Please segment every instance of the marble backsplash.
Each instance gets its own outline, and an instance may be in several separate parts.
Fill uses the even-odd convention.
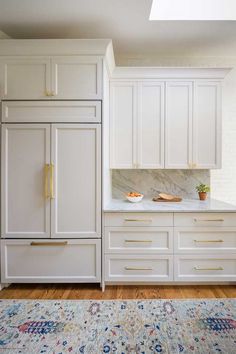
[[[177,195],[187,199],[197,199],[198,196],[195,190],[195,186],[200,183],[210,185],[210,170],[112,170],[112,194],[113,198],[124,199],[124,194],[130,191],[137,191],[144,194],[145,198],[151,198],[155,196],[160,192],[162,192]]]

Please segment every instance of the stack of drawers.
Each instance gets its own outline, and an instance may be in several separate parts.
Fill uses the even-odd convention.
[[[105,213],[104,270],[104,282],[191,282],[214,281],[236,281],[236,213]]]

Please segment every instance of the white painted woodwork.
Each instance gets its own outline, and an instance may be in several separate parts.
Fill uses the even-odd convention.
[[[140,82],[138,85],[138,97],[137,120],[138,120],[137,127],[137,168],[155,169],[164,167],[164,82]]]
[[[174,281],[184,281],[188,282],[195,281],[236,281],[236,254],[230,254],[226,253],[223,255],[183,255],[174,257]]]
[[[97,123],[101,122],[101,101],[6,101],[2,103],[2,122],[11,123],[29,123],[33,122],[44,123],[54,122],[61,123]]]
[[[178,169],[189,169],[192,162],[192,107],[193,103],[192,96],[192,82],[174,82],[166,82],[166,113],[165,136],[165,168]]]
[[[0,94],[0,98],[5,99],[43,99],[47,98],[46,92],[51,90],[50,73],[50,61],[49,57],[19,57],[2,57],[0,60],[0,87],[1,89]]]
[[[52,201],[51,215],[52,225],[52,238],[92,238],[101,237],[101,139],[101,130],[100,125],[93,124],[89,125],[84,124],[52,124],[52,162],[55,167],[54,172],[54,189],[55,197]]]
[[[55,56],[51,58],[52,70],[52,96],[58,99],[102,99],[102,58],[95,56]]]
[[[105,253],[120,253],[124,254],[128,253],[133,254],[147,253],[164,254],[169,254],[173,253],[173,228],[153,227],[105,227]]]
[[[173,281],[173,256],[169,255],[157,255],[159,256],[151,255],[124,255],[114,254],[112,255],[105,255],[105,281],[112,281],[121,282],[132,281],[141,282],[164,281]]]
[[[190,254],[205,254],[236,253],[236,227],[209,227],[211,228],[203,227],[181,227],[179,228],[174,228],[174,252],[177,254],[183,254],[181,253]]]
[[[173,213],[122,213],[124,212],[120,213],[113,212],[115,213],[105,213],[105,217],[104,224],[106,227],[109,226],[123,226],[127,227],[142,226],[162,226],[164,227],[173,226]]]
[[[45,179],[44,170],[45,164],[50,163],[50,125],[28,124],[13,124],[11,125],[2,125],[2,183],[1,196],[2,206],[1,210],[2,226],[2,237],[17,238],[45,238],[50,237],[50,200],[45,198]]]
[[[236,213],[207,213],[201,212],[203,213],[174,213],[174,226],[179,227],[183,226],[192,227],[209,227],[213,226],[218,227],[232,226],[236,227]]]
[[[196,168],[210,169],[217,168],[221,168],[221,91],[221,82],[196,81],[194,85],[194,107],[193,130],[193,163]]]
[[[27,283],[39,283],[74,282],[78,283],[83,282],[99,282],[101,279],[101,240],[95,240],[34,240],[1,240],[1,278],[2,282]]]
[[[111,82],[110,87],[110,105],[111,109],[110,114],[110,130],[111,134],[110,139],[110,160],[111,158],[110,164],[111,168],[127,169],[134,168],[137,162],[136,151],[136,129],[137,121],[136,123],[137,105],[137,84],[130,82]]]

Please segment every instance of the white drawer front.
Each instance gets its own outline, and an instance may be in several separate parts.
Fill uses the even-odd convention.
[[[174,265],[174,279],[177,281],[231,281],[236,280],[236,254],[231,255],[229,254],[225,254],[220,256],[194,255],[175,256]]]
[[[105,253],[133,253],[137,254],[144,253],[162,253],[164,254],[173,252],[173,228],[153,227],[105,227]]]
[[[1,240],[1,277],[2,282],[29,282],[33,283],[44,282],[99,282],[101,278],[101,247],[100,240],[43,240]]]
[[[154,256],[148,255],[144,256],[126,255],[105,255],[105,281],[117,281],[121,282],[130,281],[142,282],[163,281],[169,281],[173,280],[173,261],[172,256]]]
[[[43,101],[38,102],[32,101],[11,101],[7,102],[2,102],[2,121],[11,123],[12,122],[20,123],[39,122],[52,122],[65,123],[63,122],[71,123],[75,122],[90,123],[101,122],[101,102],[95,101],[49,101],[51,102]]]
[[[174,216],[174,226],[186,226],[203,227],[218,226],[216,227],[231,226],[236,226],[236,213],[206,213],[202,212],[204,213],[175,213]]]
[[[223,228],[199,228],[193,228],[184,227],[180,228],[175,228],[174,237],[174,248],[176,253],[207,253],[207,254],[215,252],[216,253],[222,253],[227,252],[236,253],[236,228],[229,228],[231,227]]]
[[[129,226],[127,227],[134,226],[173,226],[173,213],[105,213],[105,226]]]

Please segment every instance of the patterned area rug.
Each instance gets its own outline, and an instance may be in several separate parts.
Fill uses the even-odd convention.
[[[135,301],[131,300],[125,301],[52,301],[4,300],[0,301],[0,353],[43,353],[52,354],[77,353],[96,354],[101,353],[138,354],[161,353],[196,353],[200,354],[217,353],[229,354],[236,353],[236,299],[222,299],[218,300],[149,300]]]

